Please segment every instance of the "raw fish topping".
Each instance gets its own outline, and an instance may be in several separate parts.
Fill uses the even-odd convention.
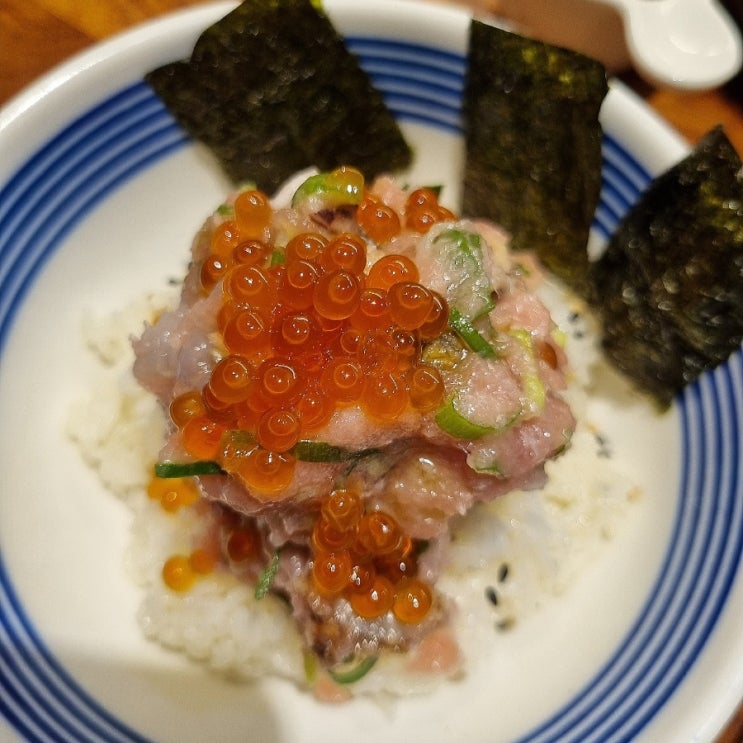
[[[193,502],[195,483],[203,502],[205,531],[190,553],[168,560],[162,577],[174,591],[189,590],[200,573],[226,568],[257,584],[256,590],[286,596],[310,648],[331,665],[350,655],[370,657],[384,648],[404,649],[447,621],[448,607],[434,588],[450,520],[512,488],[542,484],[544,463],[567,446],[575,421],[560,392],[565,388],[566,359],[549,313],[526,283],[526,255],[513,262],[504,232],[489,224],[457,219],[432,188],[403,189],[386,176],[368,185],[360,171],[347,167],[307,177],[294,192],[289,206],[279,207],[257,188],[242,189],[217,210],[197,236],[179,307],[162,315],[136,342],[135,375],[168,409],[170,430],[150,491],[168,508]],[[535,281],[539,270],[535,262],[528,272]]]

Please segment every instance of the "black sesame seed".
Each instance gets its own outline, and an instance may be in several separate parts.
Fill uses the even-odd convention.
[[[494,606],[498,606],[498,596],[496,591],[494,587],[488,586],[485,590],[486,597]]]
[[[597,453],[599,457],[607,458],[611,458],[611,449],[609,445],[608,439],[603,435],[595,431],[594,437],[598,447]]]

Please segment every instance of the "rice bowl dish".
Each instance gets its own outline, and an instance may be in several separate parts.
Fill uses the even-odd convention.
[[[221,319],[220,303],[235,301],[224,287],[244,264],[238,263],[217,279],[203,277],[216,236],[232,226],[234,196],[211,217],[197,236],[180,304],[144,301],[116,321],[104,321],[90,342],[116,384],[75,409],[91,411],[71,421],[71,434],[108,487],[131,504],[135,514],[129,558],[136,581],[146,589],[138,619],[146,636],[231,676],[248,680],[274,674],[312,688],[321,699],[342,699],[353,693],[414,694],[462,674],[477,655],[476,647],[460,648],[460,640],[479,613],[487,616],[479,632],[503,632],[568,585],[579,565],[611,535],[638,489],[612,463],[609,443],[588,419],[577,424],[599,356],[589,313],[576,298],[542,275],[541,269],[523,253],[515,262],[506,249],[506,236],[490,225],[459,221],[448,209],[424,231],[404,230],[384,244],[358,242],[359,230],[342,205],[317,196],[298,206],[297,195],[322,178],[359,178],[353,170],[298,177],[275,201],[292,203],[291,209],[277,207],[266,237],[274,247],[273,264],[289,274],[301,259],[293,255],[296,235],[326,256],[341,239],[344,259],[361,248],[366,295],[377,299],[408,276],[379,279],[381,267],[405,251],[424,286],[434,286],[446,302],[463,306],[459,285],[464,283],[470,304],[473,274],[489,284],[482,295],[497,294],[483,338],[495,332],[493,322],[519,339],[509,352],[500,340],[499,359],[521,358],[524,345],[515,326],[536,310],[540,325],[530,332],[529,359],[537,343],[554,343],[541,368],[515,360],[521,381],[510,400],[508,382],[483,382],[489,399],[500,388],[500,407],[477,401],[477,375],[497,372],[441,324],[424,339],[414,363],[406,353],[400,373],[440,368],[447,382],[431,404],[405,403],[391,414],[364,413],[377,429],[367,429],[356,397],[344,396],[336,409],[281,449],[296,453],[300,436],[304,447],[295,466],[306,468],[298,486],[291,475],[277,488],[244,477],[207,474],[200,498],[190,498],[180,508],[174,477],[153,497],[151,481],[152,441],[165,440],[163,467],[205,463],[174,439],[173,407],[194,384],[187,377],[196,373],[199,389],[224,359],[243,358],[262,343],[253,336],[237,357],[229,319]],[[420,578],[434,608],[417,635],[405,630],[426,618],[399,624],[390,603],[378,609],[359,603],[353,577],[367,564],[388,585],[385,552],[350,566],[350,588],[326,588],[313,576],[320,549],[314,514],[326,498],[352,489],[361,497],[362,511],[386,518],[409,545],[400,557],[405,585]],[[199,578],[182,587],[161,577],[172,555],[198,555],[215,537],[203,535],[224,519],[224,498],[230,513],[242,514],[242,527],[255,525],[267,546],[294,566],[291,576],[282,578],[276,557],[277,580],[258,597],[255,586],[272,554],[264,549],[235,559],[228,536],[216,536],[220,546]],[[496,474],[480,466],[483,454],[498,446],[490,441],[518,428],[520,422],[547,427],[544,471],[539,458],[509,480],[507,457]],[[353,357],[382,363],[363,338],[379,337],[372,320],[357,319],[349,309],[345,325],[331,330],[356,351],[332,352],[333,338],[318,344],[323,350],[317,380],[327,379],[326,367]],[[420,193],[384,177],[357,195],[395,205],[403,220],[412,214],[404,201]],[[450,251],[462,251],[461,235],[482,249],[457,282],[455,264],[438,279]],[[416,513],[412,493],[422,463],[438,462],[437,484],[427,483],[423,510]],[[251,379],[270,361],[297,359],[299,352],[276,346],[275,330],[272,350],[258,351]],[[191,315],[211,318],[199,337],[219,338],[212,350],[177,327]],[[312,311],[312,302],[291,298],[295,306],[273,313],[279,329]],[[568,399],[554,424],[538,422],[557,391]],[[310,473],[339,459],[326,453],[341,446],[353,452],[317,481]],[[251,452],[261,423],[240,415],[241,439],[249,435]],[[320,640],[336,620],[347,639],[337,647]],[[468,413],[438,417],[432,430],[433,413],[446,408],[445,395]],[[444,492],[461,492],[463,500],[441,511],[435,500]],[[121,333],[134,335],[142,322],[150,323],[131,351]],[[183,356],[192,348],[212,362],[194,365]],[[221,451],[231,451],[236,433],[221,432]],[[563,327],[556,326],[539,294],[562,319]],[[443,446],[463,447],[461,455],[441,455]],[[286,259],[276,261],[277,246],[283,242]],[[226,495],[215,489],[215,478],[227,484]],[[91,427],[91,420],[106,420],[110,428]],[[363,376],[377,378],[383,370],[366,369]],[[348,415],[354,430],[337,426]],[[161,344],[177,350],[171,362]],[[131,370],[151,392],[138,389]],[[298,526],[287,527],[282,509]],[[307,605],[325,619],[306,614]],[[219,465],[238,467],[223,457]],[[317,441],[319,463],[311,447]]]
[[[663,421],[654,416],[597,364],[585,410],[570,400],[579,422],[572,446],[628,477],[624,491],[639,494],[597,549],[583,526],[575,528],[589,558],[575,561],[563,540],[549,549],[566,559],[538,561],[541,581],[540,606],[528,605],[506,632],[494,626],[509,623],[504,591],[516,574],[511,564],[501,587],[502,564],[477,587],[442,576],[438,587],[452,595],[469,593],[482,621],[464,624],[462,648],[468,674],[385,710],[352,702],[341,709],[313,703],[311,697],[270,681],[234,687],[143,640],[133,620],[143,593],[118,569],[132,518],[77,465],[79,453],[63,441],[31,470],[9,454],[5,470],[11,491],[27,493],[23,507],[3,502],[3,588],[16,598],[0,610],[3,623],[34,630],[26,646],[51,660],[79,685],[56,683],[50,693],[41,675],[28,680],[14,672],[2,683],[28,691],[29,715],[56,722],[60,699],[78,729],[99,720],[123,737],[167,737],[176,725],[180,739],[200,740],[213,733],[232,740],[246,722],[267,737],[297,740],[320,724],[334,741],[350,734],[373,739],[359,730],[359,719],[394,739],[425,729],[432,739],[451,739],[455,723],[431,724],[430,701],[469,711],[455,726],[477,738],[505,740],[568,730],[573,723],[622,725],[638,736],[674,737],[690,730],[716,731],[736,698],[736,631],[727,619],[740,597],[727,560],[736,538],[735,500],[726,509],[734,518],[721,525],[714,514],[728,502],[727,448],[710,424],[718,422],[724,435],[738,436],[739,404],[729,393],[740,362],[731,367],[704,381],[699,398],[692,389]],[[23,301],[15,299],[16,283],[7,284],[15,324],[4,336],[2,388],[7,453],[31,435],[17,409],[25,381],[35,383],[44,364],[39,350],[58,355],[59,404],[51,409],[41,397],[27,399],[23,414],[61,427],[77,400],[110,396],[88,433],[102,442],[111,419],[119,418],[120,383],[130,359],[117,368],[95,369],[78,345],[81,314],[94,357],[116,350],[177,298],[169,280],[182,278],[188,243],[200,221],[229,190],[206,165],[200,153],[167,126],[131,150],[124,187],[110,190],[110,179],[90,181],[98,197],[80,213],[77,204],[90,190],[58,193],[51,226],[61,225],[28,253],[38,275],[27,281]],[[141,33],[132,52],[130,39],[95,51],[77,77],[40,97],[0,138],[14,147],[6,166],[20,165],[63,125],[59,112],[108,114],[115,102],[120,126],[152,101],[141,85],[130,89],[131,75],[188,52],[195,35],[228,5],[164,20],[156,35]],[[612,231],[626,188],[631,200],[641,182],[682,155],[685,147],[618,84],[613,84],[604,113],[609,178],[627,177],[602,205],[595,224],[600,237]],[[413,182],[447,184],[454,196],[459,147],[443,122],[437,130],[406,119],[403,125],[421,152]],[[439,55],[460,54],[460,14],[434,11],[414,43],[433,44]],[[144,450],[119,452],[121,467],[102,469],[114,483],[143,484],[150,474],[136,467],[160,446],[161,418]],[[385,38],[385,53],[398,54],[389,44],[389,19],[407,11],[393,3],[366,30]],[[557,309],[548,301],[558,326],[567,330],[567,353],[576,367],[573,336],[582,321]],[[351,10],[331,8],[345,34],[359,34]],[[94,270],[102,229],[107,235],[107,272]],[[39,158],[39,194],[57,178]],[[382,46],[375,38],[356,47],[366,58]],[[157,255],[146,249],[145,236],[170,247]],[[690,706],[678,692],[681,677],[696,699]],[[118,159],[94,172],[118,177]],[[173,208],[185,205],[190,224],[175,221]],[[153,581],[165,555],[156,554],[148,571]],[[154,286],[157,298],[145,305],[135,299]],[[40,572],[36,566],[49,549],[57,557]],[[74,227],[62,226],[62,216],[83,213]],[[379,665],[355,689],[383,677]],[[27,192],[19,215],[40,202]],[[703,477],[712,450],[723,458]],[[110,129],[105,124],[89,133],[93,143]],[[175,692],[180,695],[178,724],[171,714]],[[492,694],[505,701],[493,720]],[[33,537],[53,514],[56,527]],[[719,463],[719,490],[707,487]],[[51,322],[60,336],[39,335]],[[562,593],[553,601],[556,570]],[[73,352],[84,368],[69,369]],[[100,394],[86,390],[102,377]],[[280,712],[287,703],[296,711],[290,718]],[[102,599],[96,606],[86,599],[93,591]],[[529,493],[521,508],[542,497]],[[670,623],[652,624],[659,611]],[[424,110],[438,121],[440,108]],[[567,511],[549,511],[561,522]],[[495,588],[498,608],[487,595]],[[471,627],[483,629],[479,643]],[[397,107],[407,111],[404,94]],[[692,523],[688,508],[697,503]]]

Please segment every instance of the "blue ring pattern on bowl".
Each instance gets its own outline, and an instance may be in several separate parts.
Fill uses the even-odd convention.
[[[743,482],[736,454],[740,449],[743,410],[743,358],[740,353],[679,396],[683,468],[676,521],[663,566],[639,618],[613,656],[579,694],[536,729],[521,737],[520,743],[629,740],[639,733],[665,704],[698,657],[717,620],[736,576],[743,548]],[[145,84],[138,83],[105,100],[62,130],[18,170],[0,192],[0,354],[12,329],[12,321],[36,275],[74,227],[115,188],[189,141]],[[0,552],[0,657],[4,671],[0,681],[0,710],[19,733],[30,740],[145,741],[136,731],[110,714],[71,677],[45,645],[19,601]],[[347,40],[399,119],[461,134],[459,113],[465,58],[442,50],[381,39],[355,37]],[[620,142],[605,135],[603,147],[603,188],[593,228],[608,236],[651,176]]]
[[[619,222],[636,200],[638,195],[646,186],[650,178],[647,171],[616,139],[605,133],[602,142],[602,183],[600,200],[595,213],[592,227],[605,239],[611,236]]]

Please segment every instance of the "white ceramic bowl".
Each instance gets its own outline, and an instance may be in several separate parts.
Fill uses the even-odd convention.
[[[219,3],[170,16],[93,48],[47,76],[0,111],[0,631],[2,739],[138,741],[260,740],[265,741],[530,741],[711,740],[743,694],[743,639],[739,630],[743,593],[738,567],[743,543],[743,480],[740,469],[743,373],[740,354],[681,396],[668,415],[655,419],[641,406],[617,410],[609,399],[592,399],[591,414],[604,423],[644,494],[600,557],[560,599],[549,603],[505,639],[484,647],[465,680],[425,696],[382,705],[360,700],[343,707],[327,707],[279,682],[235,686],[144,641],[134,621],[139,596],[122,566],[129,519],[123,505],[103,491],[63,433],[70,406],[85,392],[90,366],[79,332],[83,314],[110,312],[183,270],[191,235],[230,186],[186,138],[141,80],[148,69],[188,55],[199,32],[233,6]],[[457,9],[393,0],[327,0],[328,11],[398,116],[417,153],[411,181],[444,183],[455,190],[461,169],[460,102],[469,16]],[[683,155],[685,145],[634,96],[614,83],[604,104],[604,188],[592,239],[603,241],[651,176]]]

